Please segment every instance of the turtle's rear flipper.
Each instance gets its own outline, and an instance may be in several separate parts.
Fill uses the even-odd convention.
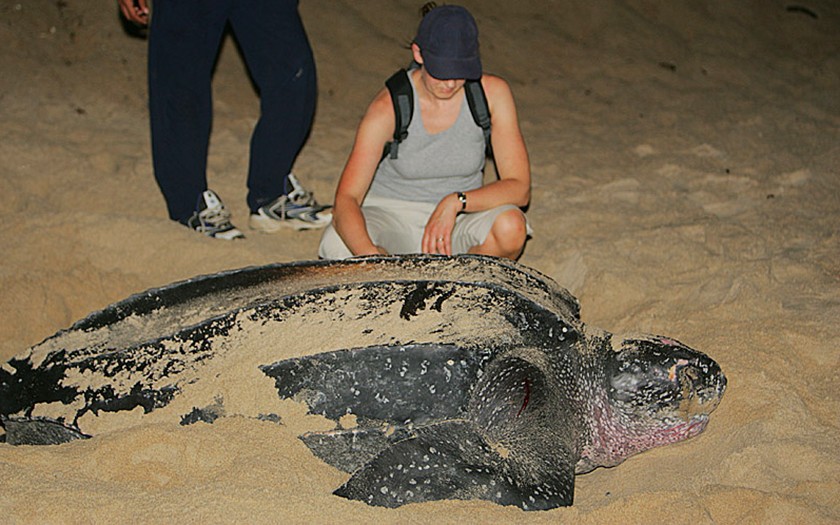
[[[406,427],[398,426],[386,426],[388,427],[359,428],[321,432],[309,432],[299,437],[315,455],[327,463],[346,472],[351,473],[362,467],[381,452],[397,442],[413,436],[413,432]]]
[[[543,510],[572,504],[574,485],[574,465],[555,461],[555,450],[545,450],[553,456],[545,459],[550,468],[531,469],[517,461],[519,454],[500,445],[492,445],[486,441],[475,424],[459,419],[416,429],[416,435],[389,447],[355,473],[348,481],[334,492],[338,496],[362,501],[368,504],[393,508],[409,503],[448,499],[482,499],[505,505],[514,505],[526,510]]]
[[[11,445],[49,445],[60,444],[79,439],[86,439],[90,436],[56,421],[44,418],[2,418],[2,423],[6,431],[5,442]]]

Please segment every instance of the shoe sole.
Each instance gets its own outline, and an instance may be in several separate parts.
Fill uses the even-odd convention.
[[[229,241],[233,241],[241,239],[245,239],[245,235],[239,232],[232,234],[228,232],[223,232],[221,233],[212,234],[204,233],[204,235],[210,238]]]
[[[327,226],[329,222],[319,224],[302,221],[295,219],[289,219],[281,221],[261,217],[257,215],[251,215],[249,219],[249,228],[265,233],[275,233],[284,229],[291,229],[297,231],[306,230],[321,229]]]
[[[187,224],[184,224],[185,227],[197,233],[209,238],[230,241],[241,239],[245,239],[245,235],[236,228],[227,231],[221,232],[204,231],[199,228],[199,230]]]

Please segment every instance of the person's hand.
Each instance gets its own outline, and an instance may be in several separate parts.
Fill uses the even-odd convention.
[[[125,18],[130,21],[140,25],[147,25],[149,16],[148,0],[117,0],[122,13]]]
[[[445,197],[439,203],[427,222],[423,235],[421,249],[423,253],[452,255],[452,242],[451,235],[454,228],[456,216],[462,205],[454,194],[450,194]]]
[[[382,255],[386,256],[390,254],[385,249],[379,245],[371,244],[369,249],[365,249],[361,250],[353,251],[353,256],[369,256]]]

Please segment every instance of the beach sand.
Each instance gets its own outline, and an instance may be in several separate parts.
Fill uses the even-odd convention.
[[[832,0],[711,0],[695,1],[606,0],[602,2],[465,0],[480,25],[484,69],[507,78],[514,91],[534,173],[529,216],[536,231],[520,261],[552,277],[579,297],[584,322],[616,332],[665,333],[714,357],[728,375],[728,391],[705,432],[693,440],[644,453],[617,467],[578,476],[574,507],[531,513],[478,501],[444,501],[383,510],[330,495],[348,476],[316,459],[296,437],[309,425],[302,408],[279,425],[237,417],[186,427],[160,421],[56,447],[13,447],[0,443],[0,521],[7,523],[372,523],[840,523],[840,350],[840,4]],[[169,221],[151,169],[145,81],[146,42],[123,31],[114,2],[86,0],[0,0],[0,247],[0,356],[3,362],[91,312],[132,294],[196,275],[245,266],[316,258],[320,232],[248,233],[245,198],[249,140],[259,103],[234,43],[225,41],[214,79],[215,116],[207,176],[249,238],[235,243],[207,239]],[[313,131],[294,169],[321,201],[330,201],[363,110],[389,74],[407,63],[420,2],[403,0],[313,0],[300,3],[318,64],[319,100]]]

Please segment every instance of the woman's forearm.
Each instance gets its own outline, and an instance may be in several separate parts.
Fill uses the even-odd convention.
[[[523,181],[515,179],[503,179],[491,183],[477,189],[466,192],[466,209],[459,211],[474,212],[483,211],[507,204],[523,207],[529,203],[530,197],[530,185]],[[446,198],[458,198],[454,196]]]
[[[353,255],[367,255],[380,253],[379,248],[374,245],[367,232],[365,220],[358,203],[353,198],[336,195],[333,212],[333,225],[336,231]]]

